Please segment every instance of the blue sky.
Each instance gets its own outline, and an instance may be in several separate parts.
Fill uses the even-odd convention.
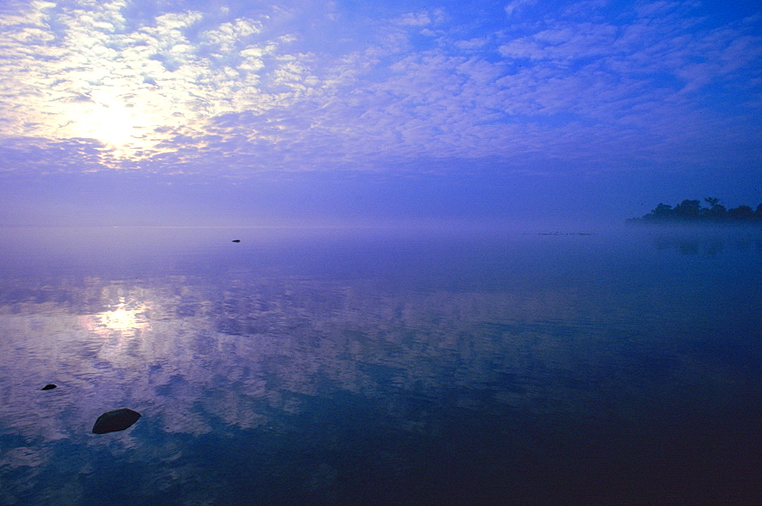
[[[754,2],[659,1],[655,2],[514,0],[461,2],[298,0],[275,2],[237,1],[66,0],[58,2],[9,0],[0,4],[0,225],[86,224],[257,225],[284,223],[364,223],[429,220],[621,219],[646,213],[658,203],[717,195],[728,206],[762,203],[762,9]]]

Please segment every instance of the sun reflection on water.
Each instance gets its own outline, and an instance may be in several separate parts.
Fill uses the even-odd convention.
[[[83,317],[83,325],[90,331],[104,338],[111,337],[115,335],[124,338],[129,337],[133,337],[150,328],[150,323],[146,314],[148,307],[145,302],[139,302],[135,301],[125,302],[122,297],[120,302],[114,305],[112,309],[91,315],[87,315]]]

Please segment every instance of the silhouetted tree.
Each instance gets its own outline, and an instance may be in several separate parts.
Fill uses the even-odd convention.
[[[739,206],[739,207],[728,210],[727,214],[729,218],[735,221],[751,221],[754,216],[754,212],[751,207],[744,205]]]
[[[720,199],[707,197],[703,199],[706,202],[712,207],[718,205]]]
[[[700,200],[684,200],[674,208],[668,204],[659,203],[655,209],[640,218],[633,218],[625,221],[629,223],[635,223],[702,222],[706,223],[711,222],[735,223],[752,222],[762,223],[762,203],[754,210],[746,205],[727,210],[724,205],[719,204],[719,199],[708,197],[703,199],[710,207],[702,209]]]
[[[674,215],[674,211],[671,205],[668,205],[661,203],[650,213],[656,217],[669,217]]]
[[[726,217],[726,209],[723,205],[719,204],[719,199],[715,198],[710,198],[708,197],[703,200],[711,206],[707,209],[701,209],[702,216],[714,221],[719,221]]]
[[[674,218],[674,211],[670,205],[659,203],[656,208],[646,215],[639,219],[637,218],[627,221],[637,221],[642,220],[652,222],[661,222],[670,220]]]
[[[686,219],[690,220],[698,218],[700,216],[701,204],[699,200],[691,200],[685,199],[680,204],[675,207],[674,211],[679,219]]]

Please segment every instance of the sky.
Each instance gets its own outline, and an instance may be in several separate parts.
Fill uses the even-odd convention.
[[[518,222],[524,220],[619,221],[646,213],[661,202],[675,204],[686,198],[718,197],[728,207],[762,203],[762,9],[757,2],[514,0],[510,1],[332,0],[236,1],[214,0],[3,0],[0,13],[0,225],[104,225],[263,226],[282,224],[352,225],[409,222]]]

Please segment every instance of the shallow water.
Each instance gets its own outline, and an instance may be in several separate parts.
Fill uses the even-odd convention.
[[[455,504],[752,504],[762,502],[762,233],[758,230],[711,231],[640,229],[583,234],[548,231],[257,229],[60,229],[4,229],[0,254],[0,504],[178,504],[262,505]],[[101,413],[127,407],[143,414],[137,424],[122,432],[92,435],[92,425]],[[48,382],[59,388],[41,391]]]

